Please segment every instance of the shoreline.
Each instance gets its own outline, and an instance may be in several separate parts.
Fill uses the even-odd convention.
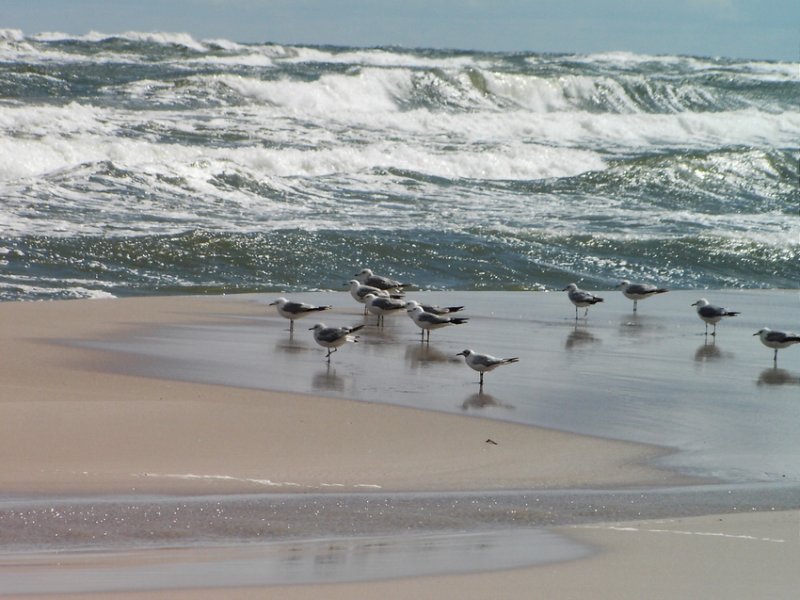
[[[4,467],[0,482],[5,493],[98,491],[103,492],[199,492],[275,490],[320,489],[325,482],[335,489],[368,486],[385,490],[463,489],[470,484],[486,489],[680,483],[692,480],[643,464],[671,450],[484,419],[337,398],[335,403],[325,397],[142,377],[129,372],[150,359],[76,346],[68,341],[107,339],[158,326],[224,322],[232,317],[263,315],[263,306],[247,298],[170,297],[149,299],[68,301],[63,303],[0,305],[0,316],[7,324],[2,335],[14,352],[0,366],[6,392],[17,397],[0,403],[5,431],[0,447],[8,456],[25,447],[25,459]],[[304,439],[318,439],[333,455],[307,447]],[[75,444],[75,432],[92,435],[91,444]],[[552,456],[568,451],[557,465],[548,466]],[[257,456],[277,457],[267,469]],[[547,463],[528,461],[526,457],[549,456]],[[237,449],[228,447],[229,436],[236,440]],[[176,436],[176,443],[164,438],[166,432]],[[442,438],[441,431],[453,431],[456,435]],[[186,475],[184,479],[162,477],[171,474]],[[233,414],[229,405],[235,405],[241,414]],[[394,461],[390,474],[384,464]],[[268,481],[288,484],[269,486]]]
[[[235,579],[224,550],[202,540],[290,545],[317,538],[348,546],[369,535],[395,536],[415,530],[443,536],[443,561],[472,550],[453,548],[458,532],[471,531],[499,536],[480,548],[503,548],[506,527],[521,528],[535,536],[526,547],[544,552],[541,566],[522,566],[475,557],[489,568],[468,568],[456,576],[451,566],[422,576],[414,572],[415,545],[398,559],[412,571],[394,576],[374,566],[375,578],[365,582],[298,582],[290,586],[261,582],[254,589],[224,581],[226,597],[256,598],[266,590],[280,598],[345,597],[385,594],[389,597],[441,597],[445,585],[460,590],[464,598],[478,598],[490,583],[508,585],[509,597],[523,597],[534,582],[548,581],[566,591],[573,581],[591,581],[596,563],[616,567],[621,531],[608,524],[637,517],[680,522],[691,519],[706,528],[723,521],[737,527],[744,516],[732,502],[758,510],[746,526],[758,529],[779,513],[786,523],[800,518],[792,502],[791,481],[785,499],[770,481],[741,487],[683,475],[664,467],[674,450],[660,446],[567,432],[474,415],[479,410],[509,411],[503,406],[447,412],[344,398],[349,389],[324,388],[319,395],[241,387],[170,378],[176,368],[194,365],[106,346],[124,337],[152,338],[162,348],[161,336],[182,332],[186,349],[192,347],[196,329],[212,331],[242,323],[283,338],[287,322],[265,311],[263,297],[239,297],[171,297],[12,304],[0,304],[1,338],[8,349],[0,367],[4,393],[0,406],[0,452],[16,458],[0,467],[0,520],[17,550],[0,555],[0,583],[15,581],[36,569],[55,578],[74,571],[89,579],[111,567],[120,573],[119,598],[211,598],[220,592],[210,579],[196,590],[169,583],[156,589],[136,591],[130,564],[158,560],[159,550],[185,539],[176,564],[213,564]],[[374,358],[398,337],[391,328],[359,349]],[[309,563],[359,555],[360,549],[331,554],[327,546],[319,553],[301,551]],[[104,559],[86,544],[90,536],[109,539],[116,552]],[[302,346],[298,361],[317,369],[320,351]],[[470,373],[453,368],[455,392],[468,391]],[[488,379],[493,397],[502,399],[509,393],[501,376]],[[336,367],[347,380],[355,353],[337,355]],[[142,531],[155,532],[136,560],[125,548],[136,548]],[[559,539],[570,549],[559,559],[546,552]],[[357,318],[358,307],[332,314],[331,321]],[[176,519],[195,534],[181,539],[170,519]],[[755,502],[762,489],[772,489],[773,504]],[[267,527],[261,523],[268,502],[273,519]],[[405,369],[427,369],[415,356]],[[706,484],[714,502],[697,499]],[[307,531],[284,529],[301,522],[309,524]],[[431,369],[451,369],[435,357]],[[80,531],[72,537],[63,535],[78,524]],[[671,552],[695,539],[687,536]],[[65,550],[75,561],[62,564]],[[165,515],[153,520],[154,509]]]

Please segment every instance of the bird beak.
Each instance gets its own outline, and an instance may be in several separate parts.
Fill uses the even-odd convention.
[[[754,332],[753,336],[760,335],[761,332],[760,331],[755,333]]]

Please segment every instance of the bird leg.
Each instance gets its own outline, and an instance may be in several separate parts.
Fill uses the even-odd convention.
[[[633,311],[635,314],[637,311],[637,306],[638,300],[634,300]]]
[[[479,387],[482,388],[484,383],[484,374],[485,373],[481,372],[480,373]]]

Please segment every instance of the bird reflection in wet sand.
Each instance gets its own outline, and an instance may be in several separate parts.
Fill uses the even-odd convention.
[[[583,346],[600,342],[600,339],[583,326],[576,324],[573,329],[568,335],[565,341],[565,349],[570,350]]]
[[[290,333],[288,338],[278,340],[275,345],[275,349],[278,351],[294,354],[298,354],[312,350],[311,346],[294,339],[293,333]]]
[[[706,341],[698,347],[695,353],[694,358],[695,361],[700,363],[719,359],[723,357],[723,351],[716,345],[716,341],[713,337],[711,342]]]
[[[312,385],[314,389],[341,392],[345,391],[346,384],[345,379],[340,376],[336,375],[336,371],[329,363],[326,370],[320,371],[313,376],[312,381]]]
[[[784,369],[773,367],[762,371],[757,382],[758,385],[800,385],[800,376],[792,373]]]
[[[479,410],[491,407],[496,407],[508,409],[514,409],[514,405],[505,404],[499,401],[493,396],[491,394],[487,394],[481,391],[467,397],[462,404],[462,410],[466,411],[471,409],[475,409]]]
[[[412,344],[406,347],[405,357],[410,366],[415,367],[423,367],[450,362],[461,362],[458,358],[445,353],[435,348],[428,345]]]

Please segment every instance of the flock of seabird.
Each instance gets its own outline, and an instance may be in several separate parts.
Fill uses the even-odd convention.
[[[706,298],[701,298],[691,305],[695,307],[699,318],[705,323],[705,335],[708,336],[708,325],[712,324],[713,328],[711,335],[716,337],[716,326],[723,318],[736,316],[741,313],[711,304]],[[769,348],[774,350],[773,362],[777,364],[777,356],[778,350],[800,342],[800,335],[791,332],[775,331],[765,327],[753,334],[759,336],[762,343]],[[648,284],[632,283],[624,279],[618,286],[624,295],[634,301],[633,312],[637,311],[638,301],[669,291],[667,289]],[[575,307],[577,321],[578,317],[578,308],[585,308],[584,317],[588,316],[589,307],[598,303],[603,302],[603,298],[579,288],[575,283],[571,283],[561,291],[568,291],[568,297]]]
[[[469,322],[467,317],[451,316],[457,312],[463,310],[464,306],[451,306],[443,307],[424,304],[404,298],[404,289],[408,284],[376,274],[365,267],[348,284],[351,296],[358,302],[364,305],[364,315],[371,314],[377,316],[377,325],[382,326],[386,315],[405,312],[421,330],[421,341],[429,341],[432,330],[454,325],[461,325]],[[331,354],[349,342],[357,342],[359,337],[353,334],[363,328],[364,324],[354,326],[329,327],[320,322],[309,328],[317,344],[327,349],[326,360],[330,362]],[[456,355],[464,357],[466,365],[480,374],[479,384],[483,386],[484,374],[500,366],[517,362],[518,358],[500,358],[466,349]],[[330,310],[332,306],[316,306],[308,303],[291,301],[282,297],[269,304],[276,306],[279,314],[290,321],[290,332],[294,331],[294,321],[312,313]],[[694,303],[699,318],[704,321],[707,335],[709,323],[713,326],[712,336],[716,336],[716,326],[723,318],[737,316],[739,312],[713,305],[704,297]],[[633,301],[633,312],[637,312],[639,301],[669,291],[664,288],[645,283],[632,283],[624,279],[618,286],[624,296]],[[800,335],[764,328],[755,333],[764,345],[774,350],[773,360],[776,364],[778,350],[800,342]],[[577,321],[579,308],[585,308],[584,317],[588,317],[589,307],[602,302],[603,298],[579,288],[574,282],[563,289],[574,306]]]

